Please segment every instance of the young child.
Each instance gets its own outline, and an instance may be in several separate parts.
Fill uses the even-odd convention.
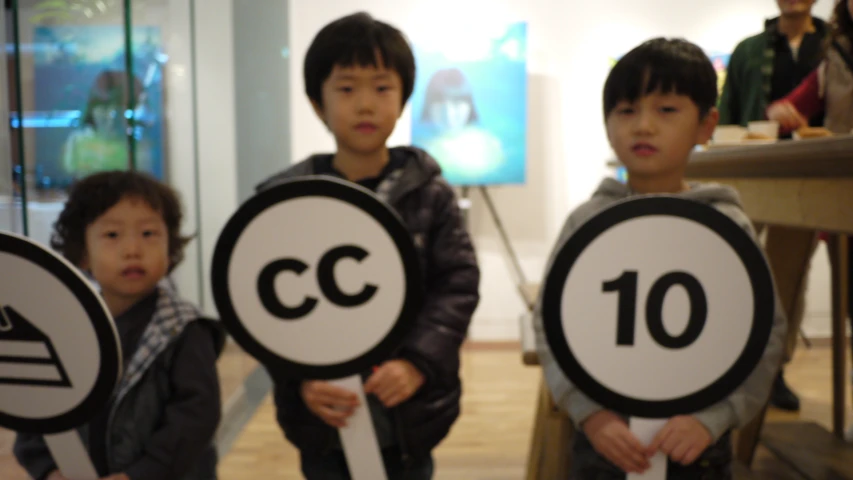
[[[205,320],[197,309],[158,284],[182,260],[184,247],[188,240],[180,234],[182,212],[178,197],[172,189],[143,174],[130,171],[95,173],[74,185],[64,209],[56,222],[51,245],[72,263],[89,273],[100,286],[103,300],[114,318],[124,358],[123,375],[111,400],[80,432],[99,475],[110,480],[215,480],[217,459],[212,440],[222,414],[216,360],[224,344],[224,332],[217,322]],[[40,436],[20,434],[15,441],[14,452],[19,462],[35,480],[64,480]]]
[[[628,171],[628,185],[606,178],[591,199],[571,213],[562,231],[555,253],[583,223],[607,207],[631,197],[659,194],[671,194],[713,206],[734,220],[755,239],[751,224],[741,207],[737,193],[729,187],[711,184],[686,183],[685,170],[690,155],[696,145],[707,143],[718,121],[716,74],[710,61],[700,48],[683,40],[654,39],[642,44],[623,57],[611,71],[604,89],[604,112],[609,143]],[[642,445],[628,428],[625,415],[603,409],[571,384],[555,362],[544,336],[540,302],[535,319],[538,350],[546,379],[557,405],[566,411],[578,427],[573,449],[572,478],[601,480],[622,479],[626,472],[644,472],[649,466],[649,458],[660,451],[669,457],[668,479],[731,479],[731,456],[730,430],[753,419],[768,398],[772,382],[779,368],[786,323],[777,299],[772,335],[760,363],[744,384],[723,401],[695,414],[671,418],[650,445]]]
[[[356,395],[326,382],[272,377],[276,379],[274,393],[278,421],[288,439],[300,450],[302,471],[308,480],[347,479],[349,474],[336,428],[344,425],[355,408],[370,408],[389,479],[419,480],[432,478],[433,466],[431,451],[447,434],[460,412],[461,383],[459,377],[460,349],[478,300],[479,272],[472,243],[464,227],[453,190],[441,176],[438,163],[423,151],[412,147],[386,148],[386,143],[413,89],[415,65],[412,52],[402,32],[361,12],[335,21],[320,30],[307,52],[304,67],[305,91],[316,113],[335,138],[337,150],[334,154],[314,155],[259,185],[259,190],[270,188],[282,180],[311,175],[329,175],[343,178],[373,191],[399,213],[412,235],[424,269],[425,303],[416,318],[412,318],[413,328],[393,356],[370,372],[363,372],[368,405],[356,405]]]

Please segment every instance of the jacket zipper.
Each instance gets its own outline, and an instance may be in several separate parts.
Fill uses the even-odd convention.
[[[393,409],[393,414],[395,421],[398,440],[400,446],[401,460],[403,467],[403,480],[406,480],[409,476],[413,460],[408,449],[405,437],[405,431],[402,424],[402,417],[400,413],[400,408],[399,406]]]
[[[108,418],[105,432],[106,438],[105,446],[106,462],[110,472],[114,472],[115,468],[112,453],[112,439],[113,435],[112,428],[115,416],[119,406],[124,399],[126,399],[127,395],[133,387],[127,389],[125,394],[120,397],[116,397],[116,400],[112,406]]]

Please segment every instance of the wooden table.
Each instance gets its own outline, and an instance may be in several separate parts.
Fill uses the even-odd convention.
[[[813,241],[815,231],[832,232],[829,243],[832,269],[832,297],[834,434],[837,438],[843,435],[844,420],[845,350],[845,324],[847,312],[847,234],[853,234],[853,135],[824,139],[780,142],[776,144],[715,149],[694,154],[687,171],[689,179],[731,185],[739,191],[746,213],[754,222],[767,225],[767,243],[784,247],[768,249],[767,254],[786,313],[793,313],[795,294],[804,278],[803,269],[788,268],[792,250],[812,252],[803,245]],[[853,451],[827,438],[820,439],[814,425],[795,423],[772,427],[762,439],[768,448],[809,478],[853,478]],[[540,390],[528,467],[527,480],[566,477],[550,476],[566,470],[570,461],[567,444],[563,441],[571,431],[571,422],[554,406],[544,382]],[[814,458],[806,466],[800,454],[798,459],[785,455],[791,438],[834,445],[835,465],[851,465],[842,471],[837,468],[816,468]],[[743,464],[751,464],[763,425],[764,410],[754,421],[739,432],[736,455]],[[533,330],[528,316],[522,320],[522,361],[528,365],[538,365]],[[740,470],[739,476],[746,478],[747,472]],[[539,287],[533,284],[530,288],[533,292]]]
[[[790,316],[797,307],[795,293],[805,279],[805,271],[812,251],[809,247],[817,230],[831,233],[828,243],[832,276],[833,435],[842,439],[845,425],[846,343],[845,326],[848,308],[847,235],[853,235],[853,136],[841,136],[832,138],[797,141],[783,141],[769,145],[714,149],[694,155],[688,168],[688,177],[692,180],[730,185],[739,191],[746,213],[753,222],[768,226],[765,249],[785,311]],[[809,478],[853,478],[853,448],[845,448],[834,442],[836,457],[845,457],[837,463],[851,465],[843,470],[815,469],[815,461],[806,459],[808,451],[806,444],[831,443],[832,439],[820,438],[822,429],[815,429],[814,425],[795,423],[777,426],[761,436],[764,416],[764,411],[750,425],[740,431],[736,454],[741,461],[750,465],[759,438],[784,461]],[[791,445],[792,440],[801,442],[803,448]],[[791,452],[799,452],[795,459]]]

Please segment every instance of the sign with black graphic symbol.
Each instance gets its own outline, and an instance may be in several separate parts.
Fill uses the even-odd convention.
[[[10,306],[0,307],[0,384],[32,385],[62,387],[73,387],[50,339],[36,327],[22,316]]]
[[[48,447],[58,467],[65,477],[76,480],[95,480],[99,478],[75,428],[85,424],[95,413],[106,405],[119,379],[121,357],[120,346],[112,318],[98,294],[76,268],[55,253],[24,237],[0,231],[0,278],[0,426],[19,432],[44,435]]]
[[[628,200],[610,207],[582,225],[559,250],[548,273],[544,287],[542,311],[546,339],[556,361],[574,385],[603,407],[631,416],[631,429],[642,443],[649,444],[670,417],[698,412],[724,399],[748,378],[762,357],[772,330],[775,306],[772,276],[760,249],[745,230],[712,206],[665,195]],[[652,468],[643,475],[629,475],[629,479],[663,479],[666,475],[666,458],[662,454],[652,459]]]
[[[366,401],[360,374],[383,362],[401,342],[417,314],[423,298],[419,260],[410,234],[396,213],[371,192],[359,186],[330,177],[311,177],[284,182],[249,199],[229,220],[217,241],[212,266],[212,292],[223,324],[238,343],[278,377],[329,380],[357,394],[361,404],[340,433],[351,475],[356,480],[379,480],[387,478]]]

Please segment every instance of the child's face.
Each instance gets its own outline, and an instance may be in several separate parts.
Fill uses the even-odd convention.
[[[817,0],[777,0],[780,11],[783,15],[799,15],[810,14],[812,8],[816,1]]]
[[[704,144],[710,139],[717,122],[718,114],[715,108],[704,117],[700,119],[698,107],[688,96],[672,93],[664,94],[654,92],[639,99],[632,103],[627,101],[620,102],[610,113],[606,122],[608,139],[619,160],[625,165],[629,175],[638,178],[652,178],[663,177],[683,170],[695,145]]]
[[[143,200],[127,196],[90,224],[85,231],[86,253],[82,267],[90,271],[95,279],[101,287],[104,296],[134,302],[143,298],[152,292],[160,280],[167,274],[169,265],[168,242],[168,231],[161,214],[153,209]]]
[[[402,82],[398,73],[381,66],[377,67],[345,67],[335,66],[328,79],[324,82],[322,91],[323,107],[314,104],[315,111],[334,135],[339,149],[362,154],[369,154],[383,149],[402,111]]]

